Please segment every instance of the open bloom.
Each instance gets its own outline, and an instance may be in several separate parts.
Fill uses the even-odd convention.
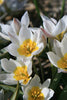
[[[0,36],[1,36],[6,39],[7,39],[11,40],[10,39],[9,33],[10,34],[16,37],[19,35],[19,32],[22,26],[25,25],[27,28],[29,24],[29,18],[27,10],[22,17],[21,20],[21,22],[16,18],[15,17],[10,25],[6,24],[7,25],[3,24],[0,24],[2,32],[1,34],[0,32]],[[3,33],[4,33],[4,34],[3,35]]]
[[[32,62],[31,61],[28,61],[28,62],[22,62],[22,61],[20,61],[19,62],[11,59],[10,60],[7,60],[6,58],[3,59],[1,60],[1,65],[5,72],[8,72],[3,74],[0,74],[0,81],[6,84],[8,84],[8,85],[14,85],[14,84],[17,84],[17,81],[19,81],[21,84],[23,84],[23,85],[27,85],[30,79],[32,78],[30,76],[32,74]],[[7,74],[7,73],[9,73]]]
[[[51,18],[50,19],[47,17],[43,15],[41,15],[41,17],[43,21],[43,25],[44,29],[42,27],[42,29],[44,33],[47,37],[51,37],[55,38],[60,41],[61,41],[63,37],[67,30],[66,29],[67,23],[66,25],[67,20],[67,16],[66,15],[62,17],[64,18],[62,18],[57,22],[55,19]]]
[[[50,79],[48,79],[42,84],[40,84],[40,79],[36,74],[34,77],[25,89],[24,91],[24,95],[23,96],[24,100],[48,100],[53,96],[54,92],[53,90],[48,88],[48,87],[50,83]]]
[[[49,59],[52,64],[58,68],[58,72],[67,72],[67,36],[64,36],[64,37],[60,43],[58,40],[55,40],[54,43],[54,49],[55,53],[53,52],[48,52],[47,54]]]
[[[31,29],[27,28],[24,24],[23,26],[20,30],[18,38],[14,37],[12,37],[14,36],[10,34],[10,37],[13,42],[7,47],[6,48],[6,49],[10,54],[14,56],[24,58],[22,59],[27,59],[32,58],[33,55],[36,55],[40,53],[44,48],[44,43],[41,37],[42,37],[42,36],[41,32],[43,32],[39,29],[35,35],[35,33],[31,33],[33,32],[29,30]]]

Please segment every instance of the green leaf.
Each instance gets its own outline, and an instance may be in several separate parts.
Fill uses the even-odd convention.
[[[61,12],[61,14],[60,18],[62,18],[64,14],[65,4],[65,0],[63,0]]]
[[[7,46],[11,43],[10,41],[5,39],[0,36],[0,50]]]
[[[58,99],[59,100],[67,100],[67,84],[61,93]]]
[[[8,91],[10,91],[15,92],[16,88],[11,86],[5,85],[0,84],[0,87]],[[20,89],[19,92],[19,94],[23,95],[23,93]]]
[[[57,73],[55,76],[55,77],[52,82],[51,81],[50,88],[52,88],[54,91],[56,89],[59,84],[61,78],[63,73]]]
[[[0,59],[6,58],[9,59],[11,58],[16,59],[15,57],[11,55],[7,52],[3,54],[0,54]]]
[[[53,80],[57,72],[57,68],[55,67],[51,64],[52,76],[52,80]]]
[[[12,96],[10,100],[17,100],[18,95],[19,91],[19,81],[17,84],[16,90]]]

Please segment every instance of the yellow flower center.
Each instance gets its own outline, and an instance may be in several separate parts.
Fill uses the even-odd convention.
[[[14,77],[17,81],[22,80],[23,80],[23,84],[27,84],[30,79],[27,71],[27,66],[25,66],[19,67],[19,66],[15,69],[14,73]]]
[[[4,0],[0,0],[0,5],[3,4]]]
[[[24,41],[22,45],[20,45],[20,46],[17,50],[20,55],[23,55],[27,57],[31,56],[31,53],[39,49],[39,48],[36,43],[36,42],[33,41],[29,39],[28,39]]]
[[[42,92],[41,94],[41,89],[39,87],[35,86],[31,88],[28,93],[28,100],[44,100],[44,96]]]
[[[63,56],[65,57],[63,57],[59,60],[57,62],[58,67],[63,69],[67,71],[67,53]]]
[[[57,40],[61,41],[66,31],[64,31],[62,32],[56,36]]]

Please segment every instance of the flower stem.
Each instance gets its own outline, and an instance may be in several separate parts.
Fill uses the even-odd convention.
[[[44,76],[43,67],[41,66],[41,62],[39,57],[38,57],[40,69],[41,71],[42,82],[44,82]]]
[[[63,0],[61,12],[61,14],[60,18],[63,17],[64,13],[65,5],[65,0]]]

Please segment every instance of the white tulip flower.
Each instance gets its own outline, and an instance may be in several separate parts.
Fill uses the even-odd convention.
[[[53,96],[54,92],[53,90],[48,88],[50,83],[50,79],[48,79],[42,84],[40,84],[40,79],[36,74],[34,77],[26,87],[24,90],[23,100],[51,100],[49,99]]]
[[[24,25],[23,26],[20,30],[18,38],[17,37],[13,37],[13,35],[9,34],[12,42],[7,48],[6,46],[6,50],[12,55],[17,57],[21,57],[23,59],[29,59],[33,57],[33,55],[36,55],[40,53],[41,51],[42,53],[42,49],[43,50],[45,46],[42,38],[42,33],[41,35],[42,32],[40,28],[36,33],[31,31],[31,30]]]
[[[54,43],[54,51],[56,52],[51,52],[51,51],[47,53],[48,57],[50,61],[54,66],[58,68],[58,72],[66,72],[67,74],[67,36],[64,36],[64,37],[60,43],[58,40],[55,40]]]
[[[1,65],[4,71],[8,73],[0,74],[0,82],[3,82],[5,84],[12,85],[17,84],[18,80],[19,82],[20,83],[23,85],[27,85],[31,78],[30,76],[32,73],[32,62],[30,61],[26,62],[20,61],[19,62],[15,60],[9,59],[11,60],[9,60],[5,58],[1,60]]]
[[[17,18],[14,18],[11,24],[10,25],[6,24],[7,25],[3,24],[0,24],[2,32],[2,34],[0,31],[0,36],[1,36],[6,39],[9,40],[11,40],[9,34],[10,34],[16,37],[19,35],[19,32],[22,26],[25,25],[27,28],[29,25],[29,18],[27,10],[22,17],[20,22]],[[4,34],[3,35],[3,33],[4,33]]]
[[[47,37],[51,37],[55,38],[60,41],[60,39],[61,41],[64,35],[67,31],[67,15],[64,16],[57,22],[55,19],[51,18],[50,19],[42,14],[41,13],[41,17],[43,21],[43,25],[44,29],[42,27],[42,29],[44,33]]]

